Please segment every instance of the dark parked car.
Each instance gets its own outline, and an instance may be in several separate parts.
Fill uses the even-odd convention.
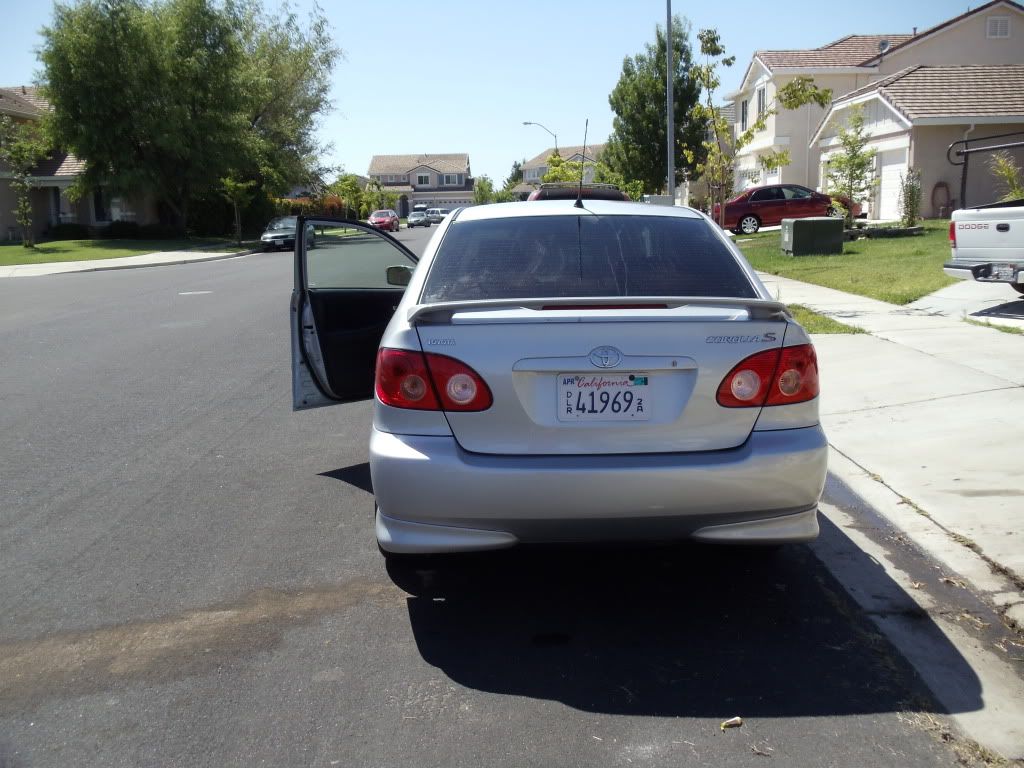
[[[421,226],[429,228],[432,223],[424,211],[414,211],[407,217],[407,227],[410,228]]]
[[[282,248],[294,249],[297,220],[296,216],[277,217],[270,221],[261,237],[262,246],[264,250],[276,250]],[[311,224],[306,224],[306,239],[309,247],[315,247],[315,233]]]
[[[372,212],[367,222],[372,226],[378,229],[396,232],[400,230],[400,220],[398,215],[394,210],[388,209],[383,209]]]
[[[832,198],[828,195],[794,184],[783,184],[749,188],[726,203],[724,227],[738,234],[752,234],[762,227],[778,225],[785,218],[799,218],[835,215]],[[716,203],[712,215],[713,220],[719,222],[719,207]],[[855,208],[854,215],[859,213]]]
[[[593,183],[583,183],[582,188],[578,182],[550,182],[541,184],[540,188],[530,193],[527,201],[563,199],[576,199],[578,195],[585,199],[595,199],[625,201],[630,201],[630,197],[613,184]]]

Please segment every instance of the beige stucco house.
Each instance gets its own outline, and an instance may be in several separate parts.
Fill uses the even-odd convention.
[[[958,170],[947,164],[945,148],[974,124],[977,136],[983,124],[987,133],[1007,132],[1019,125],[1016,102],[1001,95],[1019,85],[1003,89],[1000,82],[1014,74],[1013,65],[1024,64],[1024,6],[1010,0],[995,0],[921,32],[880,35],[852,35],[817,49],[801,51],[757,51],[748,69],[741,87],[733,96],[737,105],[737,131],[743,131],[759,110],[773,103],[777,89],[797,75],[811,76],[819,87],[832,89],[834,101],[826,110],[813,104],[768,117],[766,129],[737,156],[737,186],[742,187],[760,183],[797,183],[822,190],[827,184],[823,164],[835,149],[835,137],[851,106],[863,103],[873,144],[878,151],[876,173],[879,182],[868,207],[871,217],[893,217],[898,179],[910,163],[922,170],[925,215],[932,215],[931,197],[935,184],[944,180],[957,198]],[[955,108],[946,109],[934,102],[926,109],[911,107],[916,87],[926,89],[926,98],[969,96],[963,89],[974,89],[974,93]],[[770,149],[789,149],[792,162],[770,176],[760,170],[758,158]],[[918,129],[930,125],[929,130],[917,133],[918,149],[912,152],[915,119]],[[984,195],[983,182],[978,180],[978,195]],[[903,108],[888,102],[898,97]],[[987,88],[990,97],[979,91]]]
[[[155,206],[150,201],[112,196],[101,188],[72,201],[68,196],[68,190],[84,170],[84,162],[67,152],[56,151],[37,165],[31,178],[36,187],[31,193],[34,237],[44,237],[49,228],[62,223],[75,223],[98,229],[118,220],[135,221],[141,224],[150,223],[156,220]],[[35,87],[19,86],[12,88],[0,88],[0,112],[19,122],[38,121],[50,106]],[[21,231],[15,220],[16,195],[10,186],[11,170],[0,166],[0,238],[21,240]]]
[[[430,207],[454,208],[473,205],[474,179],[471,173],[469,157],[465,152],[444,154],[397,155],[373,155],[367,174],[370,179],[379,183],[385,191],[399,195],[398,214],[406,217],[414,205],[423,203]]]

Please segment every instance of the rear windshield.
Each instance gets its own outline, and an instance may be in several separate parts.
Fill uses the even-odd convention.
[[[526,217],[455,223],[448,230],[425,281],[423,303],[504,298],[622,296],[709,296],[756,298],[755,290],[729,249],[720,241],[705,220],[658,216],[585,216]]]

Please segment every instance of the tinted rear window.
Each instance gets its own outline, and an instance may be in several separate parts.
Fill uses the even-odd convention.
[[[456,223],[449,228],[425,281],[423,303],[502,298],[620,296],[720,296],[753,298],[757,295],[735,258],[703,219],[650,216],[585,216],[528,217]]]

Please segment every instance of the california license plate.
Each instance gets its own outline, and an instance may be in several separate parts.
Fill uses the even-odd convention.
[[[993,264],[991,268],[990,279],[1009,282],[1014,282],[1016,277],[1016,265],[1012,264]]]
[[[648,373],[632,372],[617,374],[580,374],[564,373],[558,374],[558,420],[568,422],[595,421],[637,421],[648,420],[652,405],[649,395],[649,377]]]

